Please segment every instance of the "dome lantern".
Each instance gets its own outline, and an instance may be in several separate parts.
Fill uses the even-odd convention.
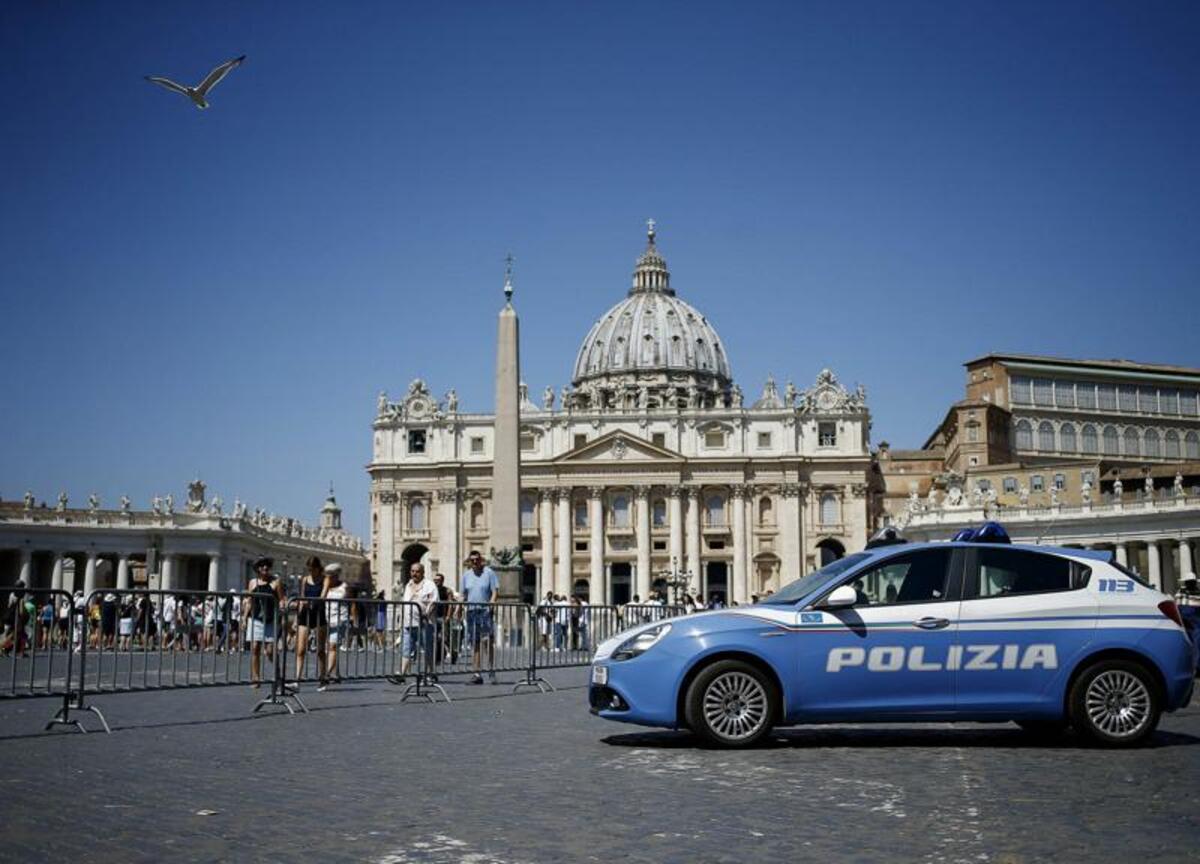
[[[639,258],[633,276],[633,284],[630,290],[630,294],[655,292],[670,295],[675,294],[669,285],[670,276],[665,260],[656,248],[656,222],[650,218],[647,222],[647,248]]]

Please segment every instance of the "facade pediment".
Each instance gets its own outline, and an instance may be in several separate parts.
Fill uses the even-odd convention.
[[[680,454],[629,434],[620,430],[616,430],[565,453],[553,460],[556,464],[601,463],[632,463],[655,462],[681,463],[685,460]]]

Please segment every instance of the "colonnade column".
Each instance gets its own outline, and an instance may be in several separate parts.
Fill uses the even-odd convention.
[[[668,490],[669,502],[669,526],[670,536],[669,547],[671,560],[674,566],[682,570],[686,569],[685,565],[683,545],[683,517],[682,500],[683,490],[677,486],[673,486]]]
[[[705,583],[701,557],[701,529],[700,506],[700,490],[690,486],[686,491],[688,503],[686,530],[686,548],[687,554],[686,569],[691,571],[696,581],[696,586],[702,597],[705,597]]]
[[[780,546],[781,569],[780,580],[783,585],[800,576],[799,519],[799,489],[793,484],[784,484],[780,491],[780,511],[778,521],[781,539]]]
[[[745,487],[737,484],[732,490],[733,548],[733,578],[731,600],[744,604],[748,599],[746,561]]]
[[[214,552],[209,554],[207,585],[207,592],[217,592],[219,589],[220,567],[220,556]]]
[[[129,590],[130,586],[129,561],[128,555],[122,554],[119,558],[118,562],[116,580],[116,588],[120,591]]]
[[[1191,549],[1189,540],[1185,538],[1178,541],[1178,546],[1180,565],[1180,571],[1177,575],[1177,583],[1182,581],[1188,574],[1193,573],[1193,562]]]
[[[55,552],[51,581],[51,588],[54,590],[63,590],[64,555],[60,552]]]
[[[1163,583],[1162,576],[1160,554],[1160,550],[1157,541],[1151,540],[1147,542],[1148,572],[1148,578],[1151,586],[1160,591]]]
[[[573,549],[572,526],[572,494],[570,488],[558,489],[557,499],[558,545],[558,558],[555,570],[554,589],[556,594],[566,597],[570,595],[572,584],[572,561]]]
[[[541,548],[541,562],[540,575],[536,601],[541,601],[547,591],[553,589],[554,579],[554,503],[556,495],[554,489],[542,489],[539,496],[540,518]]]
[[[450,584],[455,584],[463,569],[458,546],[458,520],[460,493],[457,488],[437,490],[440,513],[439,538],[439,567],[444,576],[450,580]]]
[[[590,562],[590,603],[603,605],[607,603],[608,589],[606,582],[604,562],[603,487],[593,487],[589,490]]]
[[[165,591],[174,589],[174,571],[175,559],[173,555],[164,554],[160,554],[160,581],[159,588]]]
[[[1117,563],[1123,566],[1128,566],[1128,555],[1125,543],[1117,543],[1115,548],[1116,554],[1116,559]]]
[[[96,587],[96,572],[98,556],[96,552],[93,550],[87,553],[84,586],[84,592],[86,598]]]
[[[649,489],[644,486],[638,486],[635,491],[637,546],[637,567],[635,592],[643,603],[648,599],[651,585],[651,551]]]
[[[21,584],[28,588],[32,588],[32,549],[23,546],[20,550],[20,559],[19,580]]]

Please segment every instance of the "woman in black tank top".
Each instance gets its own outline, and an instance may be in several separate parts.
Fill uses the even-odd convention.
[[[306,562],[306,573],[300,585],[301,597],[297,603],[297,631],[295,653],[295,677],[297,685],[304,676],[304,668],[310,635],[316,640],[317,668],[321,685],[325,685],[326,651],[326,618],[325,605],[321,597],[324,577],[322,561],[316,556],[310,556]]]
[[[264,645],[269,660],[274,660],[274,646],[280,597],[280,588],[271,581],[272,559],[263,556],[254,562],[255,578],[248,590],[251,595],[246,604],[245,625],[246,636],[250,643],[251,653],[251,687],[258,689],[261,679],[261,657]]]

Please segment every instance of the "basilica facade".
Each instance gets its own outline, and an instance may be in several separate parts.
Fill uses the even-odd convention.
[[[735,380],[726,347],[709,320],[675,292],[651,222],[646,249],[638,260],[627,295],[599,317],[582,340],[569,387],[544,389],[536,404],[523,384],[520,390],[520,521],[524,571],[520,591],[527,601],[546,593],[577,594],[592,603],[625,603],[669,584],[743,603],[863,544],[882,498],[871,481],[870,418],[863,387],[848,391],[827,368],[806,389],[768,379],[756,397],[748,400]],[[491,549],[494,415],[462,411],[453,389],[437,399],[420,378],[395,402],[381,392],[374,422],[370,471],[372,570],[379,588],[396,595],[410,563],[418,560],[456,585],[466,552]]]

